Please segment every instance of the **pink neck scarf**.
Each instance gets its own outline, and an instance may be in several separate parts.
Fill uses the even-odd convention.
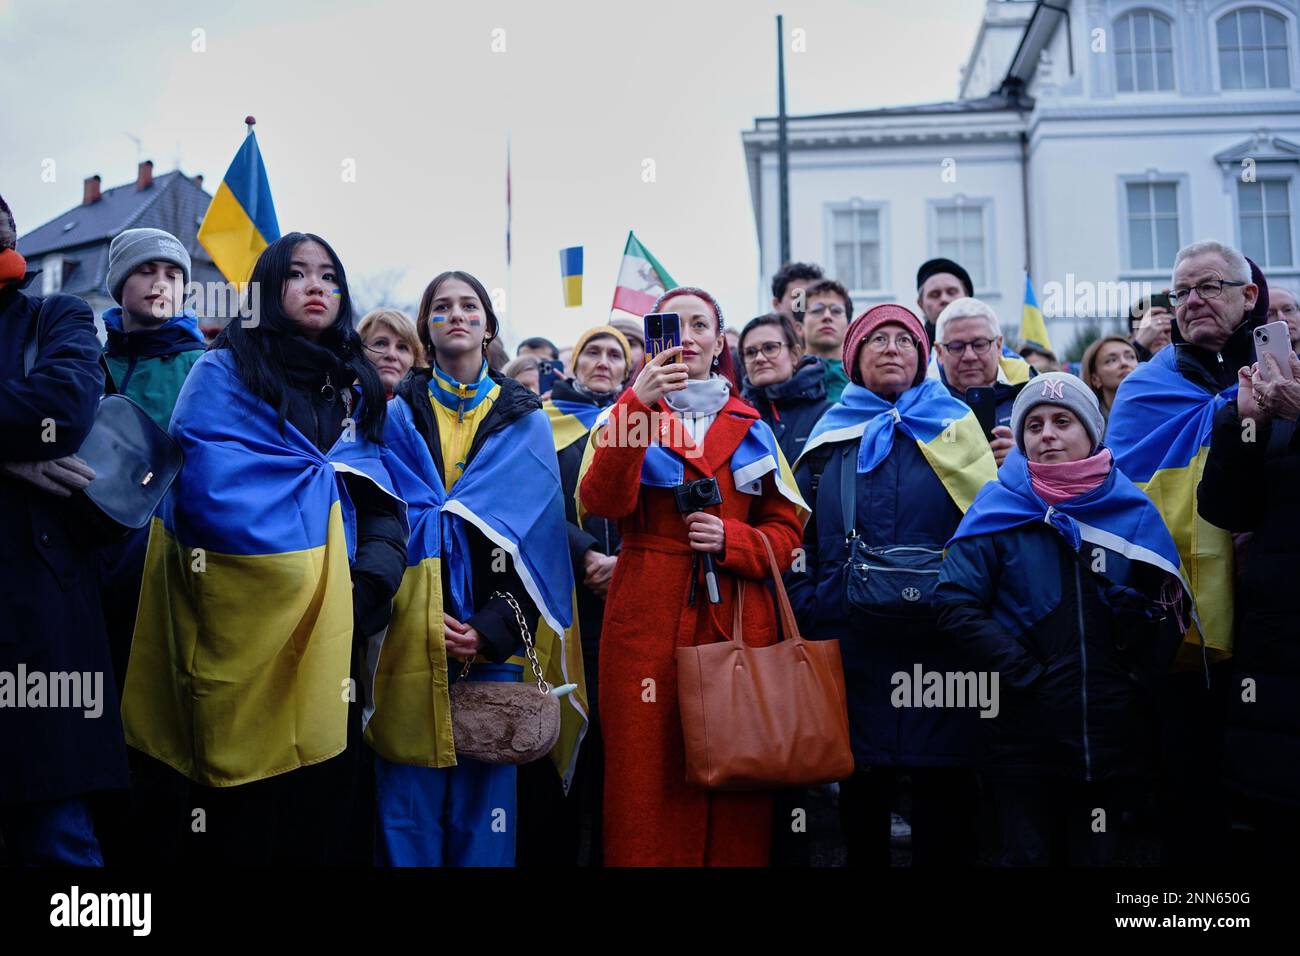
[[[1089,492],[1099,486],[1106,478],[1112,468],[1112,458],[1109,450],[1104,448],[1099,452],[1082,460],[1059,463],[1027,463],[1033,489],[1047,504],[1053,505]]]

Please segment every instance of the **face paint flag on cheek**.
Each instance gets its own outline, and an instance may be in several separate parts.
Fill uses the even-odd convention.
[[[336,298],[341,298],[341,290],[337,289],[333,289],[331,292],[331,295]]]

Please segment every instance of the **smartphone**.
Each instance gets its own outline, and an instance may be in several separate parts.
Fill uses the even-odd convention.
[[[538,382],[539,394],[544,395],[551,390],[558,379],[563,378],[564,364],[562,360],[541,360],[538,364]]]
[[[995,390],[991,387],[974,387],[967,390],[965,394],[965,402],[973,411],[987,439],[992,440],[993,436],[993,430],[997,423],[997,402]]]
[[[1253,331],[1257,361],[1261,362],[1265,353],[1271,353],[1277,361],[1280,369],[1287,378],[1291,376],[1289,359],[1292,352],[1289,329],[1286,321],[1277,321],[1257,328]]]
[[[647,361],[659,353],[668,349],[680,346],[680,318],[678,313],[660,313],[644,315],[645,351]]]

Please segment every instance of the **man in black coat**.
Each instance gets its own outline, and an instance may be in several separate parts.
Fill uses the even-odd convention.
[[[104,381],[99,364],[100,347],[90,308],[80,299],[60,294],[43,299],[25,290],[33,278],[15,249],[16,227],[7,206],[0,199],[0,543],[0,746],[0,830],[9,860],[30,865],[103,865],[87,799],[94,792],[127,786],[126,752],[97,585],[95,550],[76,537],[77,523],[69,507],[71,494],[87,485],[94,474],[75,454],[91,428]]]
[[[1239,395],[1216,412],[1208,457],[1198,492],[1198,511],[1205,520],[1236,533],[1251,532],[1239,581],[1239,614],[1232,679],[1228,681],[1229,713],[1224,745],[1225,778],[1232,789],[1244,797],[1249,820],[1255,831],[1254,847],[1260,862],[1289,863],[1300,846],[1300,637],[1300,614],[1293,596],[1294,583],[1300,576],[1300,447],[1300,360],[1291,354],[1287,369],[1262,358],[1255,374],[1247,364],[1238,368]]]

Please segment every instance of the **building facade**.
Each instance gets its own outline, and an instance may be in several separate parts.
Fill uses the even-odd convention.
[[[1033,0],[990,0],[969,58],[959,69],[958,97],[950,102],[788,118],[790,218],[792,258],[816,261],[851,289],[858,309],[884,301],[915,302],[915,270],[925,259],[941,255],[961,261],[1014,340],[1028,268],[1057,349],[1069,343],[1079,326],[1098,319],[1118,321],[1138,292],[1167,286],[1178,246],[1202,237],[1230,241],[1261,265],[1272,283],[1300,287],[1300,0],[1063,0],[1051,5]],[[743,136],[760,249],[759,308],[771,302],[768,281],[779,265],[777,118],[762,117]]]

